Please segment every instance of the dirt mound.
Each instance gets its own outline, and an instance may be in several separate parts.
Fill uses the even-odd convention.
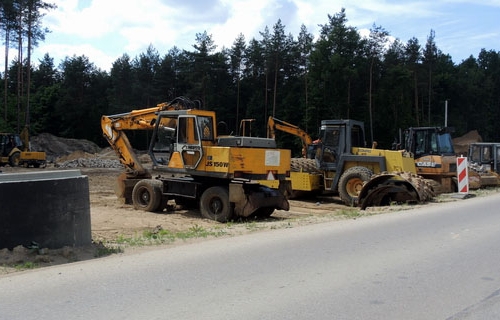
[[[33,151],[45,151],[47,155],[47,160],[52,163],[57,158],[69,155],[76,151],[91,154],[95,154],[100,152],[101,148],[93,142],[83,139],[71,139],[58,137],[48,133],[43,133],[36,136],[30,137],[31,147]]]
[[[477,130],[473,130],[460,137],[455,138],[453,139],[453,143],[456,155],[457,154],[466,156],[468,152],[469,144],[477,142],[482,142],[482,138],[479,134]]]

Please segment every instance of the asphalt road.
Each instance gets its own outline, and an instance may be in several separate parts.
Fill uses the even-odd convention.
[[[363,319],[500,319],[500,194],[358,219],[256,233],[232,238],[219,239],[129,255],[116,255],[106,258],[14,274],[0,277],[0,320],[55,319]]]

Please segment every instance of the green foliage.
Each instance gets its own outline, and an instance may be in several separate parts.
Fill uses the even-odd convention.
[[[444,103],[449,102],[448,125],[455,127],[456,136],[477,128],[485,140],[500,140],[496,126],[500,119],[500,52],[483,49],[477,58],[472,56],[455,66],[450,56],[439,50],[437,40],[432,29],[423,46],[415,37],[404,43],[398,40],[387,44],[389,32],[380,26],[373,26],[369,37],[363,38],[355,27],[349,26],[346,12],[343,8],[339,13],[328,15],[326,23],[322,25],[317,40],[303,25],[297,38],[287,32],[281,20],[260,32],[260,39],[252,38],[247,43],[243,34],[239,34],[231,48],[222,48],[218,51],[211,35],[206,32],[197,33],[192,52],[174,47],[164,54],[159,52],[151,45],[135,58],[125,54],[113,63],[109,73],[100,70],[85,56],[66,57],[56,68],[52,59],[47,53],[34,69],[25,60],[21,65],[14,60],[7,71],[7,91],[2,80],[0,110],[0,130],[17,131],[28,120],[33,134],[44,132],[70,138],[84,138],[103,145],[100,123],[100,115],[121,113],[152,106],[182,96],[202,102],[199,107],[216,111],[219,121],[225,122],[230,132],[238,134],[241,119],[256,119],[252,124],[252,136],[266,137],[267,118],[271,115],[299,126],[315,137],[322,119],[351,118],[365,122],[366,137],[370,138],[370,129],[381,148],[389,148],[398,134],[398,129],[413,126],[442,126],[444,122]],[[283,135],[278,138],[278,145],[291,149],[294,156],[300,152],[300,141],[290,136]],[[30,70],[31,78],[29,104],[27,97],[27,85],[18,97],[18,71],[26,78]],[[134,146],[146,145],[147,137],[136,132],[130,136]],[[8,5],[17,1],[6,1],[0,12],[8,22],[11,12]],[[37,0],[34,10],[46,4]],[[16,27],[5,22],[0,28]]]

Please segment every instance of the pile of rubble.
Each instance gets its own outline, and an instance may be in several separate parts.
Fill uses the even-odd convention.
[[[456,155],[460,155],[467,156],[469,146],[471,143],[482,142],[482,138],[478,132],[477,130],[472,130],[464,135],[453,139],[453,143]]]
[[[93,142],[83,139],[71,139],[58,137],[48,133],[44,133],[37,136],[31,137],[31,149],[37,151],[45,151],[48,163],[53,163],[54,167],[61,168],[123,168],[115,153],[110,147],[106,148],[101,148]]]
[[[123,166],[118,160],[102,159],[98,157],[91,158],[79,158],[62,162],[55,162],[53,167],[62,168],[119,168],[123,168]]]

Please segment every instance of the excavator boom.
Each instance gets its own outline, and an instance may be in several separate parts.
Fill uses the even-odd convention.
[[[300,138],[302,142],[302,150],[303,156],[305,156],[309,146],[314,143],[309,134],[297,126],[270,116],[268,119],[268,132],[267,134],[268,138],[275,139],[275,131],[278,130],[294,135]]]

